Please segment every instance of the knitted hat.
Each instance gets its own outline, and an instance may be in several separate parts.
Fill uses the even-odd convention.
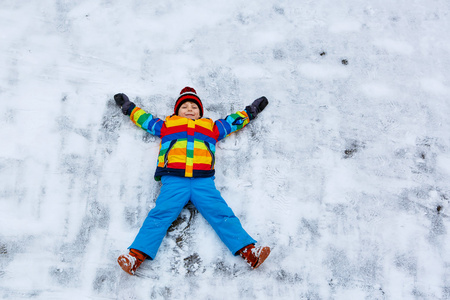
[[[177,100],[174,108],[174,112],[177,116],[178,115],[178,111],[183,103],[189,101],[193,102],[197,104],[200,110],[200,117],[204,116],[203,115],[203,107],[202,103],[200,99],[197,95],[195,89],[194,89],[190,87],[186,87],[181,90],[180,95]]]

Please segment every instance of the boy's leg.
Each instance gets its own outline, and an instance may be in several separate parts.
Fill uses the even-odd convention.
[[[134,241],[128,249],[136,249],[146,254],[153,260],[168,229],[172,223],[178,216],[185,205],[186,205],[190,198],[190,181],[186,178],[171,176],[163,176],[162,179],[163,184],[159,195],[156,201],[156,206],[150,211]]]
[[[256,242],[243,228],[239,220],[235,215],[232,210],[221,196],[219,191],[215,188],[214,178],[196,178],[192,180],[192,193],[191,200],[198,210],[214,229],[221,239],[233,254],[237,255],[239,250],[250,244],[255,244]]]

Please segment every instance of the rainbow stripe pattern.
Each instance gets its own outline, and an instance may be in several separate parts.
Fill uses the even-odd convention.
[[[245,110],[237,112],[226,117],[215,121],[208,118],[203,118],[196,120],[181,117],[174,115],[166,117],[165,121],[155,117],[151,114],[136,106],[130,113],[130,120],[139,127],[153,135],[157,136],[161,138],[157,168],[155,174],[155,180],[159,181],[161,176],[168,175],[184,177],[212,177],[214,173],[216,143],[231,134],[245,127],[249,122],[248,114]]]

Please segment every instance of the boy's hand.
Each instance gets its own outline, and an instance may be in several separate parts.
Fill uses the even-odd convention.
[[[119,94],[114,95],[114,99],[117,105],[121,107],[124,115],[128,115],[128,111],[132,106],[133,108],[135,107],[134,103],[130,101],[128,97],[124,94],[123,93],[119,93]]]
[[[257,116],[260,112],[264,110],[264,109],[268,104],[268,99],[264,96],[257,99],[250,105],[245,108],[245,109],[249,115],[250,120],[252,120],[257,117]]]

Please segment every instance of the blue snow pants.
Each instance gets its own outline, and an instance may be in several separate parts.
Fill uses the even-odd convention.
[[[236,255],[239,250],[250,244],[255,244],[256,242],[243,228],[239,220],[221,196],[219,191],[215,188],[214,177],[204,178],[190,178],[171,176],[166,176],[161,177],[162,183],[162,187],[155,206],[149,213],[135,239],[129,249],[136,249],[148,255],[151,259],[155,258],[157,252],[168,229],[172,223],[178,216],[184,207],[190,200],[201,214],[213,228],[221,239],[232,253]]]

